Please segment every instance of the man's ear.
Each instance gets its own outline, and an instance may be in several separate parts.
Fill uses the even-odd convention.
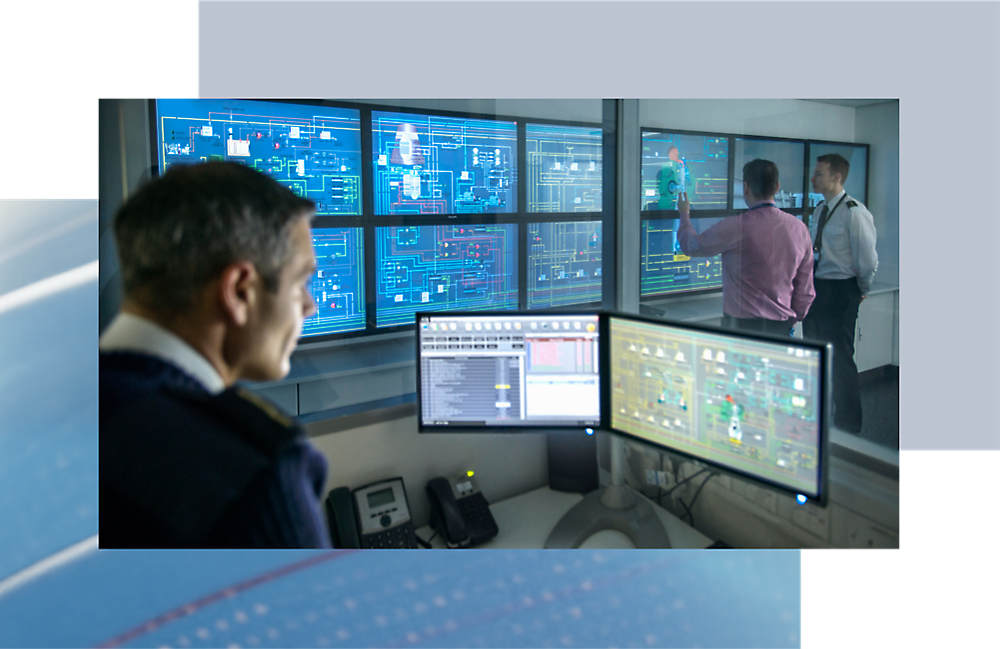
[[[246,325],[249,320],[252,308],[256,302],[259,277],[253,264],[247,261],[238,261],[230,264],[221,272],[219,286],[219,304],[227,319],[233,324],[240,326]]]

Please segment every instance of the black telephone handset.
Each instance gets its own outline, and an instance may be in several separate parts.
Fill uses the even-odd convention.
[[[452,480],[440,477],[430,480],[426,487],[431,506],[431,526],[444,536],[449,548],[471,547],[485,542],[496,536],[499,530],[486,501],[473,476],[462,475]]]
[[[340,487],[331,491],[326,501],[326,507],[332,543],[335,548],[418,548],[415,528],[410,515],[405,489],[402,478],[393,478],[361,487],[352,491],[346,487]]]

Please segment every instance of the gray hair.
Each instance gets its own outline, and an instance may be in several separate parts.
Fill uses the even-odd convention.
[[[316,207],[313,201],[301,197],[268,176],[241,164],[230,162],[210,162],[196,165],[174,165],[162,176],[143,186],[120,207],[112,222],[121,270],[124,295],[157,313],[171,313],[190,307],[201,289],[231,263],[244,260],[252,263],[262,278],[265,288],[272,292],[277,291],[280,272],[289,255],[290,229],[299,217],[311,218]]]

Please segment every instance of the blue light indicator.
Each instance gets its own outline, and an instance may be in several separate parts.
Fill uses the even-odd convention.
[[[796,497],[796,501],[799,505],[803,505],[808,501],[807,497],[799,493]]]
[[[587,435],[592,435],[594,434],[594,430],[591,428],[586,428],[585,431]]]

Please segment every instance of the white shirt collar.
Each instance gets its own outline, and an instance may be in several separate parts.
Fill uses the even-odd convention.
[[[209,361],[181,338],[158,325],[142,317],[127,313],[119,313],[100,338],[99,350],[104,352],[117,351],[133,351],[155,356],[178,367],[203,384],[211,394],[218,394],[226,388],[223,379]]]
[[[841,196],[846,195],[846,191],[847,190],[843,189],[829,201],[827,203],[829,209],[833,209],[836,205]]]

